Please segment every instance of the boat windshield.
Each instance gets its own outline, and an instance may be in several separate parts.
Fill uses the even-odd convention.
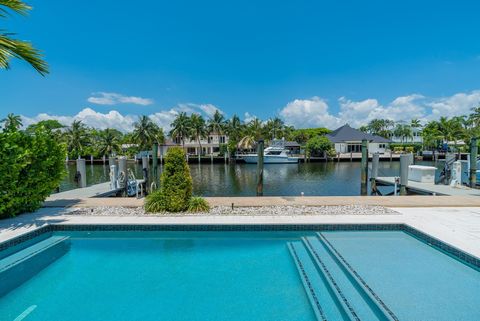
[[[280,155],[282,151],[278,151],[276,150],[274,151],[269,151],[265,152],[265,155]]]

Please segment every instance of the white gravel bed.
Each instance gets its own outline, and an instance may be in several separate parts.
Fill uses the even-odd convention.
[[[274,206],[252,207],[234,207],[218,206],[214,207],[208,212],[203,212],[193,213],[189,212],[173,213],[146,213],[142,207],[133,208],[131,207],[102,207],[80,208],[71,208],[65,211],[65,215],[113,216],[202,216],[213,215],[224,216],[228,215],[249,216],[288,216],[311,215],[394,215],[399,213],[393,210],[379,206],[350,205],[346,206]]]

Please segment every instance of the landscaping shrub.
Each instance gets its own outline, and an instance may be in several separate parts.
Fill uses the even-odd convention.
[[[16,130],[4,131],[0,133],[0,218],[10,217],[20,213],[33,211],[39,208],[44,200],[59,186],[64,173],[65,146],[58,143],[51,131],[41,126],[30,133]]]
[[[206,212],[210,210],[210,207],[208,203],[204,198],[200,197],[192,197],[189,202],[188,209],[189,212]]]
[[[190,199],[192,195],[192,180],[187,162],[186,161],[184,151],[180,148],[170,148],[166,154],[164,168],[162,173],[160,189],[146,197],[145,210],[148,212],[163,212],[161,211],[175,212],[184,211],[188,209]]]
[[[404,151],[404,147],[400,146],[397,146],[393,147],[394,152],[396,153],[400,153]]]
[[[408,153],[413,153],[414,151],[414,147],[412,146],[407,146],[406,148],[405,146],[405,151]]]

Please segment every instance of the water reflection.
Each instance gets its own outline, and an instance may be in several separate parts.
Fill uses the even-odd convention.
[[[288,196],[299,195],[303,192],[305,196],[314,195],[320,196],[349,195],[360,195],[360,162],[329,162],[324,163],[276,164],[265,164],[264,171],[264,195]],[[190,169],[193,181],[194,194],[204,196],[254,196],[256,192],[256,164],[191,164]],[[87,172],[87,185],[109,181],[109,165],[87,165],[91,167]],[[399,172],[399,162],[380,162],[379,176],[396,176]],[[75,171],[75,164],[66,166],[67,174],[59,189],[62,191],[78,187],[74,181]],[[138,179],[143,177],[141,165],[128,162],[128,167],[132,169]],[[159,176],[163,167],[159,166]],[[423,164],[431,165],[431,163],[425,162]]]

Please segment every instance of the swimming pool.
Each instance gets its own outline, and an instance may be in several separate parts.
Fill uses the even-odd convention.
[[[50,229],[1,248],[0,255],[0,320],[278,320],[480,320],[480,273],[477,264],[469,264],[452,256],[454,249],[438,250],[439,244],[429,244],[401,226],[364,226],[359,230],[354,226],[336,228],[331,226],[297,227],[292,231],[286,227],[214,229],[181,231],[177,228],[162,231],[127,227],[102,229],[79,227]]]

